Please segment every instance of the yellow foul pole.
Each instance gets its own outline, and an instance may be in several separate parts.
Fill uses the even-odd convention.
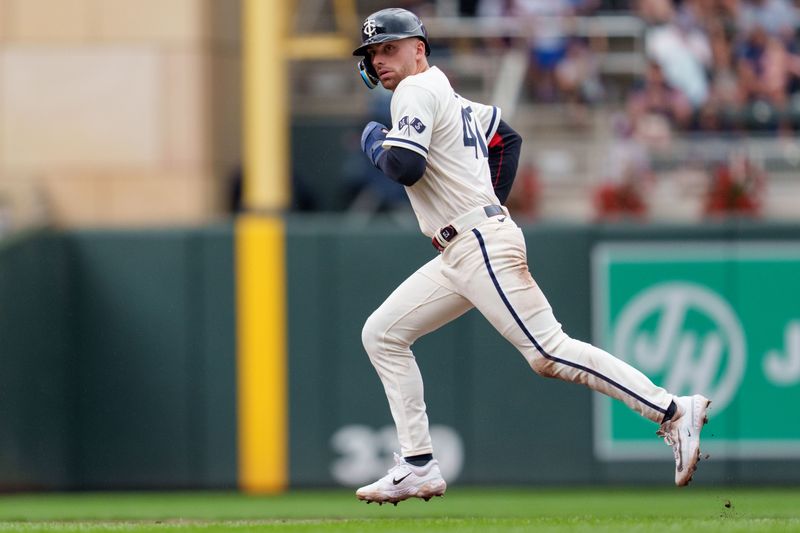
[[[288,174],[289,126],[289,108],[287,54],[287,28],[289,16],[289,2],[268,0],[245,0],[243,6],[244,60],[243,64],[244,78],[244,178],[243,199],[246,210],[260,212],[281,210],[287,207],[290,195]]]
[[[287,346],[286,331],[284,223],[280,215],[289,202],[289,142],[286,40],[289,2],[268,0],[244,0],[242,12],[244,93],[243,119],[244,127],[243,204],[246,212],[236,222],[237,358],[238,477],[240,489],[250,492],[277,492],[286,488],[288,483]]]
[[[238,431],[239,487],[248,492],[277,492],[286,489],[289,481],[288,457],[288,393],[285,242],[285,229],[281,214],[288,206],[290,198],[288,60],[318,59],[348,57],[353,45],[350,37],[356,24],[355,0],[332,0],[338,32],[289,37],[287,28],[294,2],[287,0],[243,0],[242,16],[244,93],[243,99],[244,147],[242,200],[246,213],[237,219],[236,238]]]

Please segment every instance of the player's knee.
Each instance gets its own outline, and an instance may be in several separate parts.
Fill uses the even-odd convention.
[[[561,358],[574,359],[575,355],[583,351],[585,343],[574,339],[559,329],[550,335],[543,335],[541,338],[541,343],[532,358],[528,361],[533,371],[545,378],[563,378],[564,365],[557,361]]]
[[[386,335],[385,329],[378,313],[373,313],[366,321],[362,329],[362,333],[361,337],[364,348],[371,358],[373,358],[382,352],[382,347],[385,341]]]
[[[530,365],[534,372],[543,377],[550,378],[557,377],[558,365],[554,359],[561,352],[565,345],[571,339],[560,329],[549,335],[542,335],[540,339],[540,343],[533,357],[529,361]]]
[[[530,363],[530,365],[534,372],[540,376],[547,378],[555,377],[555,363],[553,360],[538,354]]]
[[[379,336],[372,316],[370,316],[365,323],[362,329],[361,338],[365,350],[370,356],[377,351]]]
[[[397,335],[397,331],[393,329],[391,321],[382,315],[379,309],[369,317],[362,328],[362,343],[371,360],[374,362],[378,359],[393,356],[410,355],[410,343],[403,337]]]

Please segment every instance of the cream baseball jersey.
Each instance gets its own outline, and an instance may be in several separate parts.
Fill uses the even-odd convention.
[[[429,237],[457,217],[477,207],[500,203],[494,192],[489,171],[487,142],[494,134],[500,121],[500,108],[469,101],[455,93],[446,76],[435,66],[422,73],[407,77],[395,88],[391,103],[392,127],[383,143],[384,148],[400,147],[414,151],[427,159],[427,166],[422,178],[406,190],[423,233]]]

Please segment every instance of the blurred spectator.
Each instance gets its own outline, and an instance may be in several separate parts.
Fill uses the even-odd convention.
[[[608,179],[614,182],[626,182],[631,181],[643,185],[652,180],[653,175],[649,151],[640,138],[641,132],[637,132],[635,123],[623,114],[614,117],[612,128],[613,139],[605,161],[604,172]]]
[[[800,77],[800,57],[790,53],[785,44],[780,38],[770,34],[760,26],[756,26],[738,48],[736,56],[736,71],[739,83],[740,98],[748,107],[746,120],[748,127],[771,130],[788,127],[788,122],[781,120],[780,114],[788,104],[790,91]]]
[[[713,22],[721,25],[728,37],[732,39],[737,33],[740,4],[740,0],[715,0],[714,5]]]
[[[578,118],[581,122],[585,120],[586,105],[596,103],[604,97],[604,90],[600,80],[599,61],[586,39],[574,37],[570,39],[564,60],[557,65],[555,74],[558,90],[569,105],[574,118]]]
[[[777,37],[787,42],[793,37],[798,22],[794,7],[788,0],[741,0],[738,20],[739,30],[742,35],[748,36],[758,28],[760,28],[769,35]]]
[[[436,4],[435,0],[394,0],[390,7],[399,7],[410,11],[424,19],[436,14]],[[452,13],[455,15],[458,13]]]
[[[571,11],[573,15],[582,16],[589,16],[594,14],[598,11],[602,4],[600,0],[568,0],[571,7]]]
[[[529,64],[527,78],[528,95],[533,99],[548,102],[566,100],[577,115],[581,115],[585,103],[595,102],[603,96],[599,72],[599,63],[595,51],[588,41],[573,35],[574,16],[588,16],[597,11],[601,4],[600,0],[479,0],[476,9],[476,16],[494,18],[509,17],[518,19],[529,35],[527,42],[521,43],[529,48]],[[514,45],[514,39],[506,38],[489,39],[487,44],[491,49],[506,48]]]
[[[711,68],[712,56],[710,43],[707,35],[688,18],[678,19],[671,4],[661,5],[650,14],[652,24],[645,32],[645,50],[647,57],[660,65],[667,81],[675,88],[683,92],[694,109],[699,109],[705,103],[708,97],[707,69]]]
[[[743,100],[734,63],[734,47],[731,36],[723,20],[715,19],[710,22],[710,34],[712,54],[713,59],[709,85],[709,97],[701,112],[698,123],[700,129],[710,131],[721,131],[730,130],[738,125],[735,119],[736,111],[742,106]]]
[[[491,18],[508,17],[513,15],[513,5],[515,0],[479,0],[475,10],[478,17],[487,17]],[[507,49],[512,43],[513,39],[508,36],[503,37],[493,37],[485,39],[485,43],[488,48],[498,50]]]
[[[482,0],[459,0],[459,14],[462,16],[472,17],[477,15],[478,7]]]
[[[733,40],[735,36],[723,20],[716,19],[710,22],[708,29],[711,48],[712,61],[710,78],[712,96],[717,99],[721,99],[727,103],[740,103],[736,90],[735,58],[734,51],[735,44]]]
[[[783,41],[776,37],[769,34],[761,27],[756,27],[742,44],[737,51],[737,70],[744,101],[752,101],[758,99],[763,99],[774,105],[781,106],[785,104],[792,80],[800,75],[800,70],[798,66],[798,56],[790,53]]]
[[[650,62],[647,68],[646,75],[641,86],[631,92],[628,98],[627,107],[633,126],[642,137],[652,143],[658,144],[669,140],[671,124],[685,129],[692,122],[693,112],[691,104],[684,94],[670,85],[666,80],[659,64],[655,62]]]
[[[683,0],[678,7],[675,21],[681,27],[702,31],[706,30],[715,18],[717,10],[717,0]]]
[[[556,98],[556,86],[555,73],[557,65],[565,58],[567,49],[569,17],[573,14],[570,0],[514,0],[511,14],[522,19],[529,25],[531,34],[530,43],[530,55],[529,86],[533,91],[534,97],[540,100],[551,101]]]
[[[480,17],[498,17],[507,16],[511,14],[513,7],[514,0],[478,0],[476,7],[476,15]]]
[[[637,13],[646,23],[651,24],[658,23],[671,19],[674,6],[671,0],[638,0],[637,5]]]
[[[645,215],[646,207],[644,200],[645,190],[654,178],[648,149],[638,137],[634,123],[624,116],[617,116],[613,122],[613,140],[607,155],[604,167],[605,180],[595,189],[594,196],[596,214],[599,219],[611,219],[623,217],[641,217]]]

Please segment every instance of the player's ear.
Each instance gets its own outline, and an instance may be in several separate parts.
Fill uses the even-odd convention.
[[[425,57],[426,53],[426,47],[424,42],[420,39],[416,39],[416,54],[418,58],[420,58]]]

